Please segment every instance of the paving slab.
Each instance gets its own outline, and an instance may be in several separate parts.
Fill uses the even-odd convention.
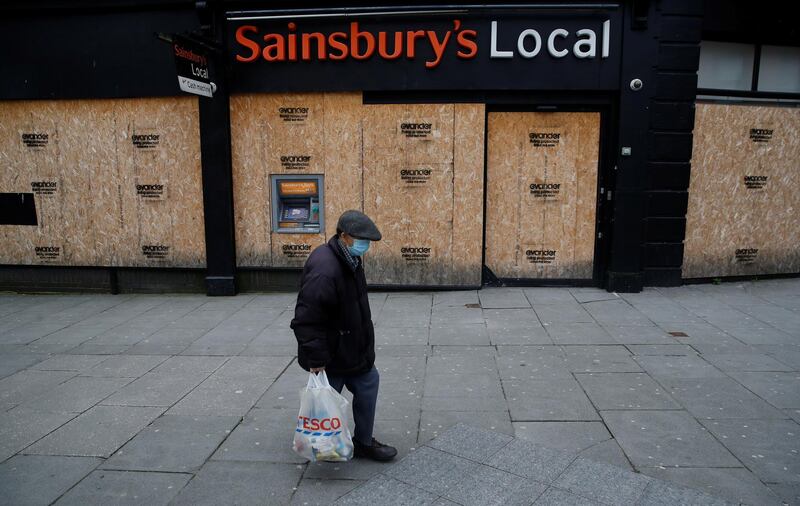
[[[599,416],[577,381],[573,379],[553,379],[549,380],[504,381],[503,385],[512,421],[526,421],[531,420],[548,421],[585,421],[600,420]]]
[[[169,409],[168,414],[219,416],[242,416],[248,412],[272,383],[272,379],[253,376],[231,377],[222,377],[212,375],[205,380]]]
[[[513,422],[514,432],[514,437],[542,446],[576,454],[605,441],[613,439],[611,435],[602,422],[528,422]]]
[[[49,392],[33,397],[21,405],[38,411],[67,412],[80,413],[88,409],[119,390],[133,380],[129,378],[101,377],[89,377],[77,376],[52,388]]]
[[[239,417],[228,417],[169,415],[163,415],[145,428],[103,463],[102,468],[106,469],[171,472],[193,472],[200,468],[240,421]]]
[[[419,425],[418,443],[424,443],[436,437],[454,425],[460,423],[513,436],[514,432],[509,412],[505,410],[501,411],[446,411],[430,410],[421,412],[421,419]]]
[[[766,486],[782,499],[783,504],[790,504],[788,505],[800,504],[800,483],[771,483]]]
[[[545,328],[548,333],[556,345],[605,345],[618,344],[616,340],[611,335],[607,333],[603,327],[596,323],[558,323],[545,323]]]
[[[192,477],[191,474],[113,471],[102,470],[91,473],[54,504],[61,506],[72,505],[80,506],[97,505],[129,505],[134,506],[143,504],[152,505],[167,505]]]
[[[429,337],[429,341],[431,345],[465,345],[478,346],[490,344],[488,331],[485,324],[456,324],[452,323],[445,326],[431,326]]]
[[[0,378],[5,377],[30,367],[46,359],[48,355],[36,353],[2,353],[0,356]]]
[[[46,505],[52,503],[89,473],[103,461],[98,458],[84,457],[38,456],[19,455],[8,460],[0,465],[0,496],[10,504],[21,506]]]
[[[459,483],[445,494],[445,498],[465,506],[492,506],[522,504],[530,504],[531,500],[535,499],[547,488],[547,484],[527,480],[505,471],[487,466],[477,466],[479,467],[464,475]]]
[[[74,377],[77,373],[69,371],[49,371],[23,370],[0,380],[0,410],[6,410],[34,397],[47,393],[54,387]]]
[[[555,481],[555,486],[581,496],[607,504],[635,504],[644,496],[646,487],[654,480],[648,477],[630,472],[611,466],[578,457]]]
[[[53,431],[75,417],[75,413],[51,413],[35,411],[22,407],[18,407],[0,414],[0,462],[7,459]]]
[[[500,346],[509,345],[553,345],[553,340],[541,324],[532,322],[529,325],[504,327],[497,324],[488,326],[489,339],[492,345]]]
[[[46,371],[71,371],[80,372],[92,368],[109,357],[94,355],[56,355],[33,366],[32,369]]]
[[[795,408],[800,408],[800,373],[796,372],[785,373],[781,372],[733,372],[729,374],[746,388],[774,406],[782,409]]]
[[[521,477],[547,484],[551,483],[559,477],[575,459],[575,455],[566,451],[552,449],[523,440],[512,440],[499,450],[483,458],[482,462],[487,465]]]
[[[684,411],[600,411],[603,419],[613,435],[636,468],[659,466],[725,467],[737,467],[741,464],[731,453],[704,429],[694,418]]]
[[[566,356],[560,347],[551,346],[549,347],[527,347],[519,349],[517,353],[512,353],[510,349],[504,349],[503,356],[496,357],[496,361],[499,375],[504,380],[522,380],[563,379],[572,379],[572,374],[567,364]]]
[[[671,506],[677,504],[701,504],[715,506],[733,506],[732,504],[720,498],[715,497],[696,490],[671,484],[661,481],[652,481],[647,487],[638,504],[642,506]]]
[[[765,483],[800,483],[800,461],[797,456],[800,451],[800,426],[792,420],[709,420],[701,423],[746,466]]]
[[[479,462],[484,462],[511,441],[513,437],[508,435],[476,428],[465,424],[456,424],[428,444],[431,447],[448,453]]]
[[[584,308],[580,303],[574,302],[566,302],[558,304],[534,304],[533,308],[539,319],[543,323],[549,324],[558,323],[595,323],[594,319]]]
[[[83,371],[81,375],[100,377],[121,377],[138,378],[151,370],[169,358],[169,356],[159,355],[154,356],[150,355],[144,355],[140,356],[132,355],[121,355],[109,357],[90,369]]]
[[[724,378],[725,374],[699,356],[635,356],[634,359],[645,371],[656,379],[663,378],[714,378],[712,377]]]
[[[171,504],[196,506],[203,505],[216,506],[222,504],[251,505],[278,504],[288,504],[293,493],[303,473],[303,467],[291,464],[280,464],[260,462],[233,462],[209,461],[203,467],[173,501]]]
[[[631,372],[643,372],[642,368],[633,358],[630,353],[624,346],[616,345],[612,346],[563,346],[568,369],[575,373],[591,373],[614,372],[622,373]]]
[[[744,468],[688,468],[662,467],[650,468],[641,468],[642,473],[658,479],[682,485],[726,500],[734,504],[766,505],[775,506],[782,504],[780,498],[749,471]]]
[[[705,353],[703,358],[723,371],[740,372],[761,372],[772,371],[785,372],[792,371],[792,368],[765,354],[751,353],[724,353],[720,354],[714,353]]]
[[[337,498],[343,496],[355,488],[363,484],[364,480],[331,480],[309,479],[302,479],[299,484],[291,499],[291,506],[328,506]]]
[[[629,344],[625,347],[634,355],[646,356],[650,355],[661,356],[693,356],[698,354],[697,350],[690,345],[677,344]]]
[[[712,378],[680,379],[671,378],[659,380],[673,398],[674,398],[694,416],[699,419],[742,419],[765,418],[787,418],[783,413],[730,378]]]
[[[604,324],[602,328],[614,339],[617,344],[655,345],[670,344],[677,344],[678,342],[666,331],[662,328],[657,326],[629,325]]]
[[[522,289],[499,289],[485,288],[478,292],[479,299],[482,307],[487,309],[494,308],[529,308],[530,304]]]
[[[381,475],[354,489],[333,503],[337,505],[367,505],[376,504],[396,506],[422,506],[436,504],[437,495],[390,477]]]
[[[590,373],[586,374],[576,374],[574,378],[578,380],[595,407],[600,410],[625,409],[680,409],[681,407],[666,391],[646,374],[634,373]]]
[[[214,453],[212,460],[253,461],[283,463],[303,463],[307,461],[292,451],[292,431],[297,419],[297,409],[262,409],[254,408],[248,412],[241,422]]]
[[[536,506],[600,506],[602,503],[553,487],[549,487],[533,504]]]
[[[375,332],[376,345],[427,345],[429,337],[429,327],[383,327]]]
[[[95,406],[49,434],[25,450],[25,454],[110,457],[110,455],[162,413],[163,408],[141,407]]]
[[[174,356],[169,358],[150,371],[154,374],[186,374],[211,373],[218,369],[228,358],[212,356],[207,357],[201,356]]]
[[[447,494],[451,490],[458,486],[463,476],[476,470],[480,464],[461,457],[425,446],[412,453],[386,470],[384,475],[417,487],[438,496]]]

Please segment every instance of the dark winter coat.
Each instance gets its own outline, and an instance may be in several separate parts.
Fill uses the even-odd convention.
[[[374,329],[371,317],[364,271],[361,262],[354,271],[337,243],[339,236],[334,236],[328,243],[318,247],[310,255],[304,267],[294,317],[291,324],[298,342],[298,363],[305,369],[324,366],[329,374],[340,375],[352,375],[367,372],[373,367],[375,358],[374,343]]]

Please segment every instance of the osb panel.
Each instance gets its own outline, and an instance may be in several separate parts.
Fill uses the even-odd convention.
[[[456,104],[454,122],[454,178],[453,187],[454,191],[453,240],[452,256],[453,270],[451,282],[457,285],[479,285],[481,280],[483,232],[483,197],[485,108],[484,104]]]
[[[345,211],[350,209],[363,210],[362,193],[362,130],[361,126],[362,100],[360,93],[339,93],[335,94],[325,94],[323,98],[325,157],[325,230],[327,239],[335,234],[338,217]]]
[[[286,257],[283,247],[288,244],[319,244],[335,233],[337,217],[347,209],[361,209],[361,93],[336,94],[267,94],[234,96],[231,100],[231,122],[233,145],[233,171],[237,264],[243,266],[303,266],[298,256]],[[312,234],[292,234],[274,233],[271,229],[271,191],[270,174],[324,174],[325,232],[317,238]],[[307,162],[298,157],[309,156]]]
[[[688,278],[781,273],[800,272],[800,228],[797,213],[800,203],[797,161],[800,157],[800,108],[702,103],[697,105],[684,258],[683,276]]]
[[[264,121],[259,114],[264,95],[237,95],[230,98],[231,117],[232,163],[235,227],[237,266],[266,266],[271,265],[269,186],[264,149],[263,131]]]
[[[599,140],[599,113],[491,113],[489,122],[487,226],[487,264],[499,277],[559,279],[586,279],[592,277]]]
[[[304,93],[302,94],[272,94],[259,96],[261,109],[258,113],[263,125],[263,140],[265,144],[266,166],[268,173],[309,173],[318,174],[324,172],[325,154],[323,93]],[[285,113],[291,109],[301,109],[306,112]]]
[[[0,112],[6,125],[2,133],[2,158],[18,160],[16,182],[4,177],[0,191],[28,191],[38,187],[37,204],[39,227],[3,227],[4,238],[15,245],[13,254],[3,260],[9,263],[61,263],[67,265],[152,265],[200,267],[205,264],[197,105],[195,98],[177,99],[9,102],[0,104]],[[140,206],[137,200],[137,181],[169,181],[172,170],[179,181],[171,186],[157,206]],[[22,133],[32,130],[52,131],[47,145],[33,149],[16,144]],[[151,243],[156,234],[160,243],[168,241],[169,253],[157,262],[142,261],[142,246]],[[159,135],[159,140],[154,147],[134,152],[134,135]]]
[[[252,266],[302,266],[305,258],[301,251],[305,244],[311,249],[334,235],[338,216],[347,209],[362,209],[376,221],[385,239],[372,245],[366,260],[369,282],[387,284],[475,284],[480,283],[484,109],[482,105],[363,105],[360,93],[327,93],[323,94],[267,94],[234,96],[231,100],[237,264]],[[271,233],[270,224],[270,173],[300,173],[325,174],[325,235]],[[277,146],[278,140],[301,155],[310,155],[309,167],[292,169],[276,164],[274,159],[289,148]],[[456,220],[462,244],[454,258],[453,237]],[[458,124],[459,143],[453,142]]]
[[[271,265],[275,267],[303,267],[311,251],[326,241],[324,234],[290,234],[274,233],[272,237],[272,260]]]

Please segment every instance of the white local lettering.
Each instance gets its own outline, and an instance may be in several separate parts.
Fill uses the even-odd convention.
[[[574,32],[577,39],[571,49],[576,58],[584,59],[597,57],[597,48],[598,36],[595,30],[584,28]],[[538,55],[542,48],[542,35],[535,29],[529,28],[524,30],[518,35],[516,49],[519,56],[529,59]],[[556,28],[549,33],[546,38],[547,51],[553,58],[563,58],[570,53],[569,47],[564,47],[558,39],[566,39],[570,34],[565,28]],[[499,23],[492,20],[491,26],[490,57],[494,59],[509,59],[514,57],[514,51],[501,49],[498,45]],[[610,51],[610,20],[605,20],[602,24],[600,58],[608,58]]]

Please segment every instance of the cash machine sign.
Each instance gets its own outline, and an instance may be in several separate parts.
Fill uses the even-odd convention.
[[[317,194],[317,181],[281,181],[279,184],[279,190],[281,195],[314,196]]]

